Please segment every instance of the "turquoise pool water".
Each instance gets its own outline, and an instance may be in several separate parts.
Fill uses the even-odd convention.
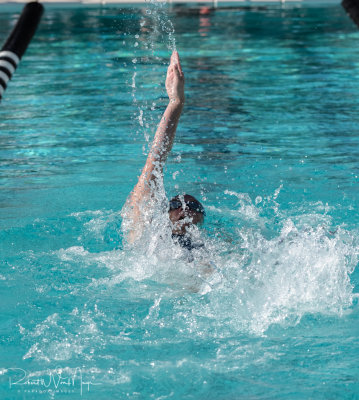
[[[170,9],[151,4],[146,8],[47,8],[38,32],[8,87],[0,108],[1,206],[0,210],[1,284],[0,399],[7,399],[221,399],[359,399],[358,225],[359,91],[359,32],[339,5],[225,8],[209,12],[184,6]],[[167,61],[174,45],[179,50],[186,78],[187,101],[164,178],[168,196],[184,191],[200,198],[208,214],[202,230],[208,257],[218,268],[207,284],[196,278],[199,260],[188,263],[179,256],[175,246],[143,248],[137,252],[126,247],[121,232],[121,209],[136,181],[165,103],[164,81]],[[3,42],[18,16],[19,7],[0,9],[0,37]]]

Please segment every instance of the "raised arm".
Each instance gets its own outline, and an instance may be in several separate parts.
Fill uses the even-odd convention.
[[[169,103],[162,117],[157,129],[152,146],[141,174],[137,183],[129,198],[129,208],[127,218],[129,218],[131,226],[129,240],[132,242],[138,238],[142,231],[144,221],[143,218],[144,207],[148,206],[155,190],[158,186],[158,180],[163,178],[163,167],[167,159],[168,154],[172,148],[177,127],[184,103],[184,78],[178,54],[175,50],[172,54],[170,64],[167,71],[166,84],[166,88],[169,99]]]

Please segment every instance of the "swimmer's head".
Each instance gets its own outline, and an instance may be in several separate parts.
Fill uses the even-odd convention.
[[[185,193],[184,195],[178,195],[172,198],[169,203],[169,217],[173,225],[172,233],[177,234],[185,234],[187,230],[191,225],[195,225],[203,223],[205,214],[204,208],[200,202],[194,197]]]

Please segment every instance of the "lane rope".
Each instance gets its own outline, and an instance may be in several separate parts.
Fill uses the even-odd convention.
[[[7,87],[9,81],[12,77],[35,32],[39,23],[44,10],[44,7],[36,0],[25,5],[21,14],[15,26],[6,41],[0,52],[0,101],[1,101],[3,94]]]

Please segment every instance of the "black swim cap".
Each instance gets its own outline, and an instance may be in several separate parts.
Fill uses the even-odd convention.
[[[185,195],[177,195],[170,200],[169,203],[169,209],[172,210],[182,207],[183,201],[183,199],[185,203],[188,208],[194,211],[196,211],[200,213],[204,216],[206,215],[205,210],[202,204],[193,196],[188,194],[183,194]]]

